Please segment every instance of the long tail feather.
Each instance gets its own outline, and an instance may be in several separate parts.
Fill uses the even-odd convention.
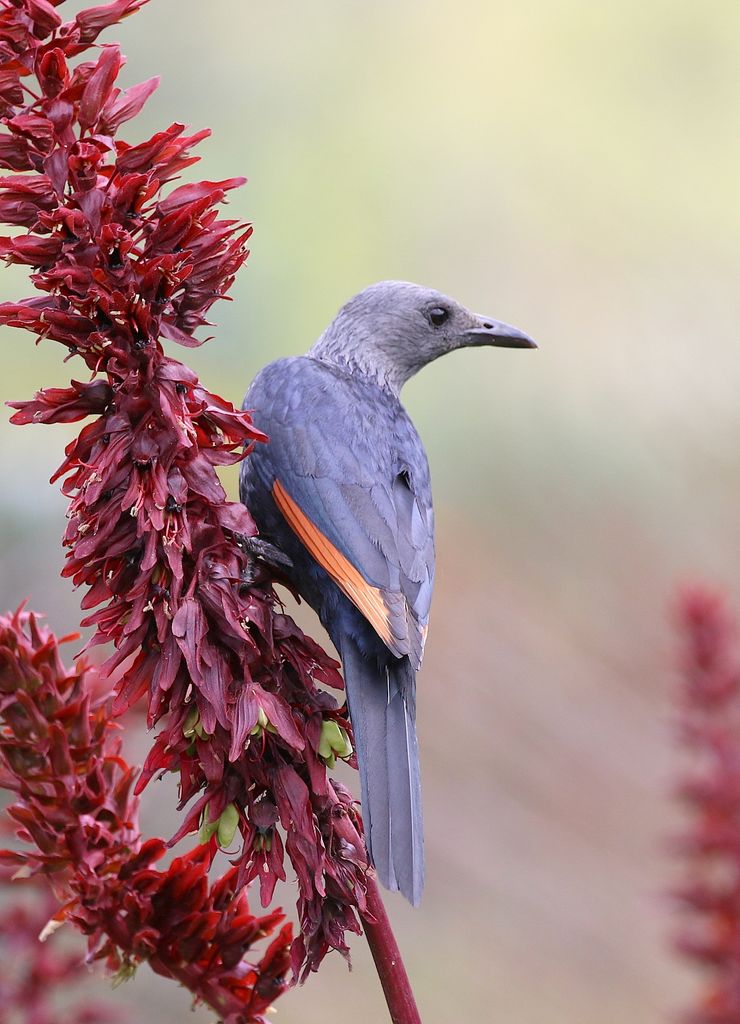
[[[418,747],[415,724],[415,674],[408,658],[401,658],[382,669],[365,657],[350,637],[344,637],[340,645],[349,706],[361,776],[362,807],[368,851],[381,881],[387,888],[401,891],[414,906],[420,902],[424,880],[423,828]]]

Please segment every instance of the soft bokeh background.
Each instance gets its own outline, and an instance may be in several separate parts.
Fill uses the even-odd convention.
[[[669,719],[674,646],[667,613],[676,582],[699,577],[735,586],[740,567],[738,298],[740,137],[740,6],[725,2],[548,0],[427,2],[402,0],[253,3],[240,0],[156,0],[117,34],[129,56],[128,83],[162,72],[162,89],[128,135],[137,138],[176,119],[214,127],[199,172],[212,179],[245,172],[251,184],[232,199],[233,212],[255,223],[253,254],[234,291],[234,302],[216,309],[217,339],[189,358],[210,386],[238,402],[255,370],[277,355],[303,352],[347,297],[375,279],[401,277],[440,287],[480,311],[517,324],[540,340],[539,352],[463,352],[430,367],[408,386],[404,399],[428,447],[438,510],[439,579],[419,703],[427,824],[428,884],[421,910],[388,898],[426,1024],[497,1020],[526,1024],[658,1022],[687,1001],[693,981],[665,950],[670,921],[664,894],[672,875],[663,844],[680,819],[667,798],[677,766]],[[64,502],[46,481],[61,457],[65,428],[13,428],[0,423],[0,604],[9,607],[27,594],[61,632],[79,621],[77,599],[59,578]],[[337,958],[303,989],[279,1003],[279,1022],[383,1022],[385,1010],[363,941],[357,940],[352,975]],[[1,398],[18,398],[81,373],[52,343],[34,349],[30,335],[5,332]],[[159,1024],[182,1021],[188,1000],[172,986],[142,977],[115,996]],[[147,795],[147,821],[156,832],[171,816],[171,792],[160,785]],[[7,270],[0,280],[2,298],[26,293],[22,275]]]

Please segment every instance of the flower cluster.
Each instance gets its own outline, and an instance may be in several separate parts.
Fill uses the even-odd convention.
[[[16,799],[9,811],[24,845],[20,851],[4,851],[1,860],[24,876],[45,875],[60,902],[52,924],[70,921],[88,937],[90,957],[104,962],[123,979],[143,960],[163,976],[175,979],[217,1012],[224,1024],[258,1024],[275,998],[285,989],[292,929],[285,924],[257,963],[247,959],[254,943],[273,933],[283,920],[279,911],[260,917],[251,915],[244,890],[238,891],[236,867],[210,886],[208,879],[208,858],[203,847],[173,861],[168,870],[159,872],[154,866],[167,849],[162,839],[142,840],[137,823],[137,798],[131,793],[135,774],[122,758],[120,732],[111,721],[110,702],[95,675],[80,658],[72,672],[63,667],[57,639],[31,615],[19,613],[0,619],[0,779]]]
[[[676,942],[680,951],[704,969],[709,979],[700,1004],[684,1018],[691,1024],[736,1024],[740,1019],[740,654],[737,629],[720,596],[699,590],[684,595],[679,611],[684,647],[682,661],[683,688],[680,695],[679,714],[680,738],[695,760],[678,793],[692,813],[691,826],[676,844],[685,866],[684,881],[676,893],[685,921]]]
[[[37,296],[0,306],[0,322],[59,343],[88,367],[90,378],[15,404],[14,423],[72,422],[92,418],[68,447],[58,474],[70,499],[65,575],[87,589],[82,603],[96,632],[91,643],[112,643],[116,651],[104,667],[119,680],[114,708],[118,714],[146,695],[150,724],[160,728],[137,788],[162,771],[179,773],[184,820],[177,837],[199,830],[203,846],[193,865],[240,838],[234,886],[259,878],[262,903],[266,907],[289,859],[298,878],[300,933],[291,950],[296,975],[317,968],[329,948],[348,953],[345,931],[358,931],[366,903],[367,863],[358,811],[348,791],[328,776],[327,736],[351,730],[345,709],[321,684],[342,689],[336,664],[276,607],[272,586],[275,570],[261,558],[251,517],[243,506],[227,501],[216,468],[247,458],[251,444],[265,442],[245,414],[207,390],[189,368],[164,353],[161,338],[192,347],[213,303],[225,295],[247,254],[250,228],[219,215],[222,200],[243,179],[171,185],[207,132],[191,135],[178,123],[133,146],[117,137],[120,126],[139,111],[158,83],[153,79],[123,91],[115,84],[124,59],[116,45],[104,45],[89,60],[76,59],[94,47],[100,31],[141,7],[147,0],[117,0],[61,21],[62,0],[2,0],[0,15],[0,166],[15,173],[0,178],[0,220],[21,230],[0,239],[0,252],[7,262],[30,266]]]

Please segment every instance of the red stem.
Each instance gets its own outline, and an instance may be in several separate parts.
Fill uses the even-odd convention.
[[[367,911],[363,918],[365,934],[376,966],[393,1024],[421,1024],[421,1020],[409,979],[376,882],[373,877],[369,877],[367,888]]]

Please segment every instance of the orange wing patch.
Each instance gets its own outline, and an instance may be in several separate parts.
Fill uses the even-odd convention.
[[[365,617],[386,645],[399,658],[409,653],[408,635],[402,637],[396,636],[393,627],[394,616],[381,589],[370,585],[355,567],[310,520],[282,486],[277,479],[271,491],[277,506],[291,528],[312,556],[326,571],[345,595]]]

